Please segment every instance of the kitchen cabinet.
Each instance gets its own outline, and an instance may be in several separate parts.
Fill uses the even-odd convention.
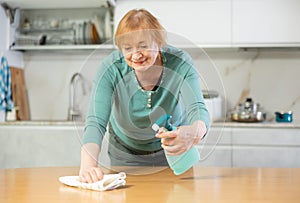
[[[8,41],[8,37],[7,33],[9,32],[8,27],[9,29],[9,21],[4,9],[0,6],[0,23],[1,27],[0,40],[0,59],[3,55],[7,59],[9,66],[18,67],[22,68],[23,66],[24,68],[23,59],[23,54],[21,53],[9,50]]]
[[[38,0],[11,0],[3,1],[1,0],[1,2],[5,2],[9,4],[12,8],[34,9],[40,9],[59,8],[87,8],[98,7],[102,5],[106,4],[107,0],[84,0],[86,1],[78,0],[46,0],[42,1]],[[109,0],[108,2],[114,2],[113,0]]]
[[[28,122],[24,122],[0,123],[0,168],[19,168],[36,167],[59,166],[80,166],[80,152],[82,144],[82,136],[84,132],[84,125],[81,123],[75,123],[71,121],[68,122],[64,121],[49,122],[45,121],[34,121]],[[102,166],[109,166],[110,161],[107,155],[108,143],[106,137],[103,141],[99,160]]]
[[[232,165],[231,162],[232,153],[231,138],[232,131],[231,128],[215,127],[211,127],[209,131],[206,136],[198,145],[198,149],[200,153],[200,160],[199,165],[204,166],[210,166],[229,167]]]
[[[232,0],[232,44],[237,47],[241,46],[250,47],[266,47],[270,46],[275,47],[281,47],[300,46],[300,11],[299,13],[300,5],[300,1],[296,0]]]
[[[1,6],[0,8],[0,24],[2,25],[3,29],[1,28],[0,46],[0,50],[3,51],[7,48],[6,42],[7,40],[6,31],[7,33],[6,25],[8,25],[8,21],[5,11]]]
[[[201,155],[207,155],[208,150],[211,154],[205,158],[205,160],[199,162],[200,165],[207,166],[220,166],[243,167],[300,167],[300,132],[298,128],[270,127],[271,128],[263,127],[212,127],[207,136],[199,146],[199,150],[202,151]]]
[[[15,1],[9,2],[8,9],[11,13],[11,15],[8,36],[8,42],[10,50],[34,50],[73,49],[110,49],[114,48],[112,44],[113,20],[113,7],[105,5],[106,1],[89,1],[85,4],[80,1],[75,1],[74,4],[67,0],[62,0],[60,5],[58,1],[49,2],[44,4],[32,0],[30,1]]]
[[[35,167],[58,166],[78,166],[80,163],[80,152],[81,144],[79,134],[83,131],[81,127],[76,128],[72,122],[68,125],[63,125],[59,126],[51,125],[18,125],[20,126],[10,125],[0,126],[0,143],[2,144],[0,148],[0,168],[14,168]]]
[[[245,127],[237,127],[237,125],[225,126],[213,124],[205,138],[197,145],[199,150],[201,159],[198,165],[203,166],[236,167],[300,167],[300,132],[299,127]],[[81,137],[84,129],[84,125],[78,124],[76,127],[73,122],[16,122],[10,124],[8,123],[0,124],[0,143],[6,143],[0,147],[0,152],[3,156],[0,157],[0,168],[38,167],[55,166],[70,166],[79,165],[80,159]],[[100,160],[102,165],[108,166],[110,162],[107,156],[108,140],[105,138],[101,148]]]
[[[145,8],[153,13],[157,17],[168,32],[168,39],[170,43],[180,47],[186,48],[199,46],[205,48],[216,48],[253,47],[300,47],[300,14],[299,10],[300,6],[300,2],[296,0],[219,0],[208,1],[206,0],[194,1],[190,0],[186,1],[166,1],[124,0],[119,2],[116,7],[115,20],[115,25],[119,22],[120,18],[129,10],[135,8]]]
[[[144,8],[150,11],[153,15],[157,17],[166,30],[170,44],[186,48],[189,47],[195,47],[199,46],[204,47],[225,47],[230,46],[231,38],[231,7],[230,0],[217,0],[209,1],[205,0],[195,1],[173,1],[169,0],[163,1],[154,0],[150,1],[140,0],[124,0],[122,1],[118,1],[116,8],[114,21],[115,23],[115,27],[122,17],[130,10],[136,8]]]
[[[128,0],[116,1],[92,0],[84,1],[58,0],[42,2],[37,0],[13,0],[8,3],[13,8],[19,7],[22,10],[26,10],[33,15],[33,10],[52,10],[53,14],[49,16],[56,16],[57,10],[67,11],[63,9],[70,9],[74,11],[75,15],[70,16],[76,19],[84,13],[83,10],[89,8],[93,9],[98,8],[104,5],[112,5],[116,7],[110,7],[112,24],[111,23],[112,31],[116,27],[119,21],[128,10],[135,8],[145,8],[155,15],[166,29],[169,43],[182,48],[195,48],[199,47],[208,48],[260,47],[300,47],[300,28],[298,25],[300,21],[300,14],[298,11],[300,7],[300,2],[296,0],[241,0],[211,0],[213,1],[202,0],[174,1],[170,0],[162,1],[154,0],[150,1],[144,0]],[[75,42],[76,46],[63,43],[49,46],[34,46],[16,45],[14,39],[16,35],[14,29],[10,29],[9,40],[12,49],[18,50],[53,49],[114,49],[111,39],[108,43],[99,45],[83,44],[77,42],[75,33]],[[41,41],[43,33],[39,33],[39,38],[27,38],[27,40],[32,40]],[[47,30],[50,34],[55,30]],[[59,33],[63,32],[68,30],[60,30]],[[81,19],[87,19],[88,15]],[[37,29],[31,31],[37,33]],[[52,17],[52,23],[55,24]],[[24,29],[20,29],[19,31],[24,31]],[[75,9],[82,9],[81,11]]]
[[[235,167],[300,167],[300,130],[298,129],[265,128],[261,129],[255,128],[235,128],[232,132],[232,166]]]

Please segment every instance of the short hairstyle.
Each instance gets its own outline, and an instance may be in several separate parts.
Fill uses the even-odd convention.
[[[115,33],[115,43],[120,49],[120,45],[122,41],[122,36],[123,38],[126,34],[130,34],[131,32],[140,31],[145,31],[151,35],[152,37],[160,47],[166,45],[165,29],[163,27],[159,22],[157,18],[153,16],[150,12],[144,9],[133,9],[126,13],[119,23]]]

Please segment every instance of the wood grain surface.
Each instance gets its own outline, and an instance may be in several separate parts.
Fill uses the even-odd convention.
[[[151,203],[168,202],[172,203],[183,202],[257,202],[299,202],[300,198],[300,168],[211,168],[195,167],[184,174],[179,176],[175,176],[170,169],[155,170],[158,172],[151,173],[140,175],[133,175],[134,167],[126,171],[130,174],[126,177],[127,183],[125,187],[119,188],[111,191],[99,192],[65,186],[58,181],[59,176],[73,175],[77,175],[79,169],[75,167],[53,168],[36,168],[10,169],[0,170],[0,202],[28,202],[33,203],[37,202],[41,203],[56,202],[70,202],[74,203],[81,202],[136,202]]]

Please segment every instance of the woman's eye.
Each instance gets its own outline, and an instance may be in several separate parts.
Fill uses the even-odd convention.
[[[127,52],[131,50],[133,48],[129,47],[125,47],[124,49],[123,47],[124,51],[126,51]]]
[[[149,47],[147,45],[144,45],[140,46],[140,49],[147,49]]]

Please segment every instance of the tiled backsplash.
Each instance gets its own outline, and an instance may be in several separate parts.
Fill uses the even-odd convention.
[[[294,114],[294,123],[299,123],[300,119],[300,79],[300,51],[287,49],[273,50],[261,50],[263,49],[245,51],[233,49],[226,50],[220,49],[215,49],[207,50],[207,56],[199,49],[190,52],[201,75],[203,83],[202,89],[216,90],[221,94],[228,110],[232,108],[247,97],[252,97],[254,101],[260,103],[263,108],[267,113],[267,120],[274,120],[274,111],[287,111],[292,110]],[[77,52],[68,52],[64,53],[56,52],[51,53],[45,52],[27,52],[25,55],[25,75],[29,98],[31,114],[32,120],[62,120],[67,119],[69,99],[69,84],[71,77],[74,72],[81,71],[88,81],[87,87],[91,88],[91,81],[100,60],[109,53],[102,51],[92,53],[92,51],[85,51],[81,53]],[[80,104],[84,112],[86,110],[88,97]]]

